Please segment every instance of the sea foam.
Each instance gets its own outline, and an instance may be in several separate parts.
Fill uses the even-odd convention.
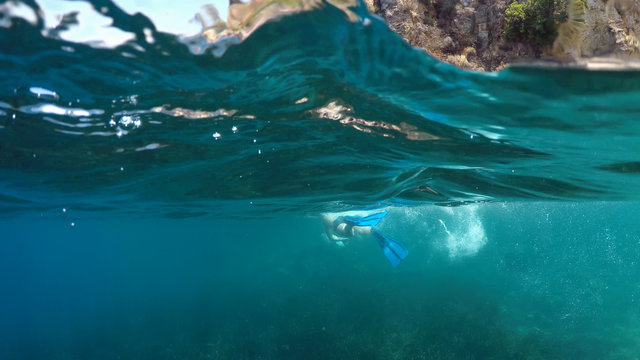
[[[454,208],[446,208],[445,212],[447,216],[439,219],[438,220],[446,234],[442,241],[452,259],[475,255],[487,242],[484,226],[478,213],[478,205],[470,205],[468,206],[462,206]]]

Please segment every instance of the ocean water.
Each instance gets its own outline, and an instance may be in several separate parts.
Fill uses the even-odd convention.
[[[640,72],[631,69],[599,70],[543,66],[514,66],[497,73],[468,73],[412,48],[360,5],[335,1],[253,2],[241,25],[217,21],[213,9],[198,1],[162,2],[152,6],[132,1],[10,1],[0,4],[0,359],[640,359],[640,140]],[[392,268],[373,239],[361,235],[342,247],[326,240],[320,214],[380,209],[390,211],[376,229],[407,246],[410,255],[396,268]],[[222,14],[238,12],[214,2]]]

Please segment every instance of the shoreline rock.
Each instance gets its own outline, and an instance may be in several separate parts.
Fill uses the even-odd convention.
[[[369,10],[383,17],[391,29],[412,45],[423,49],[439,59],[465,69],[479,71],[498,71],[513,63],[534,62],[556,62],[560,65],[569,66],[588,67],[591,58],[598,57],[597,64],[610,63],[599,59],[609,57],[617,70],[621,61],[640,60],[640,10],[640,0],[569,0],[567,7],[568,20],[558,26],[558,34],[553,45],[540,49],[533,44],[505,40],[505,10],[514,0],[365,0]]]

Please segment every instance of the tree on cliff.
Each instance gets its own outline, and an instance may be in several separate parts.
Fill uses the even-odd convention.
[[[557,27],[559,23],[566,20],[567,14],[566,10],[567,6],[567,0],[525,0],[521,2],[517,0],[511,3],[505,12],[505,38],[508,40],[530,44],[537,52],[543,47],[552,45],[557,35]]]

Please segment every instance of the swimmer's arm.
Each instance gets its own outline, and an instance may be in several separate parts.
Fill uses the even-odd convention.
[[[332,222],[329,216],[325,215],[322,215],[322,218],[324,229],[328,238],[333,241],[337,241],[336,236],[333,232],[332,226]]]
[[[345,242],[349,239],[342,237],[341,237],[335,234],[333,230],[333,218],[330,218],[332,217],[326,215],[322,215],[323,224],[325,232],[329,240],[337,242]]]

